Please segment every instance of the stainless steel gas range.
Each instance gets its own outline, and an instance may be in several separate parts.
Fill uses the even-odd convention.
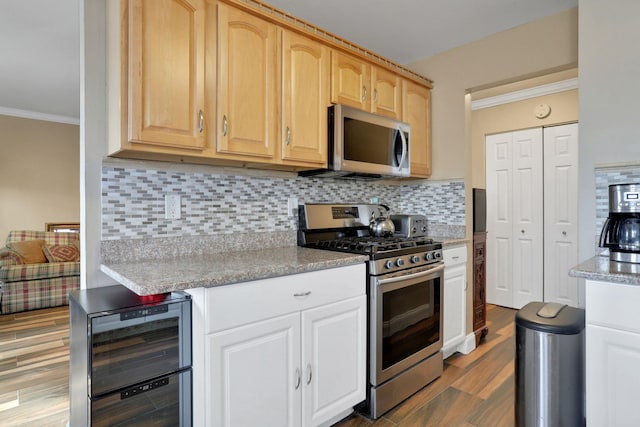
[[[307,204],[300,206],[298,240],[300,246],[368,255],[367,277],[368,317],[368,369],[367,400],[361,409],[368,417],[377,418],[440,376],[443,370],[442,343],[442,305],[443,275],[442,244],[425,237],[372,237],[369,232],[369,220],[379,209],[378,205],[362,204]]]

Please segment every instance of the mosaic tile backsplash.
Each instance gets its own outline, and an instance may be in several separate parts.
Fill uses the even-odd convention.
[[[633,166],[624,166],[595,168],[596,196],[596,234],[599,235],[603,225],[608,215],[608,186],[615,184],[640,183],[640,164]]]
[[[391,207],[393,213],[425,214],[429,224],[442,224],[465,227],[465,203],[463,180],[393,184],[387,183],[299,177],[291,174],[280,176],[251,176],[215,169],[209,172],[197,167],[195,171],[167,169],[155,163],[142,167],[139,161],[130,166],[123,162],[112,164],[105,163],[102,168],[102,240],[195,236],[255,232],[296,231],[298,218],[287,210],[288,197],[296,197],[299,204],[317,202],[369,203],[372,197]],[[179,195],[181,199],[181,219],[164,219],[165,194]]]

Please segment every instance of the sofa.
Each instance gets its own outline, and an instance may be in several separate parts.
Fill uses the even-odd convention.
[[[67,305],[69,292],[80,287],[80,269],[79,234],[70,232],[54,232],[17,230],[10,232],[6,240],[6,246],[0,250],[0,314],[6,314],[37,309]]]

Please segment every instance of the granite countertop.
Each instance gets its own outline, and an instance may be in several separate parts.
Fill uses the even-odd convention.
[[[100,269],[106,274],[139,295],[151,295],[173,291],[204,287],[211,287],[287,275],[357,264],[367,262],[367,256],[290,246],[256,250],[219,253],[130,262],[103,263]]]
[[[635,264],[610,261],[608,256],[602,256],[598,255],[591,258],[572,268],[569,272],[569,276],[592,280],[634,285],[640,285],[640,264]]]
[[[432,237],[434,241],[443,243],[442,244],[445,250],[448,246],[449,247],[461,244],[466,244],[470,242],[470,240],[465,238],[455,237]]]

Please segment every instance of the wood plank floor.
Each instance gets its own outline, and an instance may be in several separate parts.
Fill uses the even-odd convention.
[[[478,348],[468,355],[456,354],[445,361],[445,371],[440,378],[379,419],[374,422],[355,414],[336,425],[336,427],[447,426],[474,427],[509,427],[514,425],[514,360],[515,344],[513,320],[516,311],[496,306],[488,306],[487,315],[489,333]],[[68,385],[69,371],[69,327],[68,306],[0,316],[0,424],[4,427],[14,426],[65,427],[69,417]]]
[[[69,323],[68,306],[0,316],[0,426],[22,426],[55,427],[66,426],[69,416]]]

